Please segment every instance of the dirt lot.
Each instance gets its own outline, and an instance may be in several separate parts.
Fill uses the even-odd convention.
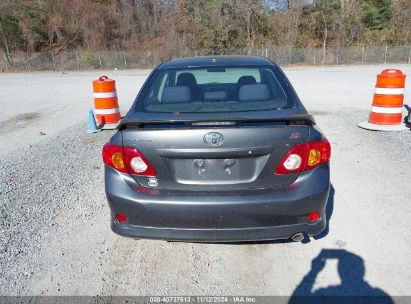
[[[87,112],[92,104],[91,81],[101,74],[107,74],[117,81],[121,111],[126,113],[149,71],[134,71],[59,73],[0,74],[0,145],[0,295],[151,295],[156,294],[179,295],[205,294],[210,295],[272,295],[311,294],[320,289],[325,293],[411,295],[411,266],[409,259],[411,248],[411,166],[411,132],[391,133],[370,132],[357,128],[356,123],[368,118],[376,74],[385,67],[379,66],[354,67],[291,68],[286,72],[307,108],[312,113],[332,144],[332,192],[328,203],[329,231],[318,238],[299,243],[273,242],[258,244],[200,244],[128,239],[112,234],[109,225],[109,212],[103,188],[103,167],[100,155],[101,148],[113,133],[108,131],[92,135],[86,134]],[[411,82],[407,80],[406,103],[411,104]],[[411,77],[411,66],[397,66]],[[319,254],[327,258],[324,266],[316,258]]]

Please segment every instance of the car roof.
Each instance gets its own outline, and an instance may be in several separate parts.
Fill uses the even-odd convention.
[[[233,55],[227,56],[219,55],[217,56],[203,56],[182,58],[170,60],[163,63],[157,69],[182,68],[198,67],[207,66],[260,66],[274,65],[271,61],[264,57],[258,56],[237,56]]]

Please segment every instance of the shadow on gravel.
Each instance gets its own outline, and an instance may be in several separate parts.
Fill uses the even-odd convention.
[[[364,260],[361,257],[343,249],[323,249],[317,257],[312,260],[311,269],[303,278],[292,294],[288,304],[298,304],[302,303],[307,304],[320,304],[325,303],[329,304],[338,303],[354,303],[393,304],[394,302],[390,296],[381,289],[370,286],[370,284],[364,280],[365,270]],[[327,260],[338,259],[338,273],[342,284],[318,289],[313,291],[314,285],[318,275],[325,266]]]

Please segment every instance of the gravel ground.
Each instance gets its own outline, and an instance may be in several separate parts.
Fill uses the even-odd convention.
[[[318,239],[307,240],[303,243],[273,242],[258,244],[200,244],[128,239],[117,236],[109,230],[109,211],[105,198],[103,184],[103,168],[100,156],[102,146],[113,133],[108,131],[90,135],[85,132],[86,111],[91,102],[84,104],[84,97],[90,93],[75,93],[73,99],[61,96],[58,91],[64,89],[64,82],[55,83],[55,100],[60,100],[58,105],[49,104],[56,115],[51,117],[44,115],[39,105],[31,104],[27,109],[21,105],[23,98],[8,86],[7,96],[13,100],[17,110],[7,110],[4,102],[0,103],[0,112],[5,109],[0,120],[0,140],[2,148],[0,155],[0,295],[151,295],[155,294],[272,295],[290,295],[295,291],[307,294],[318,289],[333,286],[336,293],[371,294],[378,288],[390,296],[411,295],[411,267],[408,261],[411,248],[410,171],[408,161],[411,155],[411,132],[390,133],[370,132],[356,127],[356,123],[367,119],[373,87],[360,89],[360,85],[375,81],[375,75],[382,67],[354,67],[353,89],[343,84],[350,79],[350,67],[312,69],[306,68],[286,70],[305,104],[315,115],[318,123],[332,143],[332,194],[329,201],[329,232]],[[327,260],[325,266],[313,279],[305,276],[311,272],[313,259],[326,249],[333,249],[336,256]],[[142,71],[116,73],[114,78],[120,80],[119,87],[141,84],[145,77]],[[22,87],[26,78],[41,86],[52,79],[48,73],[10,75],[17,82],[16,87]],[[84,117],[79,115],[80,110],[75,110],[71,120],[62,120],[55,126],[58,117],[64,117],[64,111],[56,108],[62,105],[84,109]],[[71,74],[74,83],[95,78],[95,73]],[[129,88],[123,96],[128,96],[126,101],[119,100],[124,111],[131,103],[133,94]],[[351,270],[359,268],[363,262],[366,272],[363,278]],[[345,269],[337,269],[338,259],[348,261]],[[8,75],[0,74],[0,87],[7,83]],[[18,128],[10,127],[17,121],[23,121]],[[403,66],[406,73],[411,74],[411,66]],[[55,74],[56,78],[65,77],[69,80],[69,76]]]

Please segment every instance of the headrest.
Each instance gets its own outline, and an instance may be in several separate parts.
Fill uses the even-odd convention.
[[[240,101],[259,101],[268,100],[270,96],[269,89],[267,85],[265,84],[253,84],[249,85],[242,85],[239,90],[239,97],[238,97]]]
[[[176,84],[178,86],[193,86],[197,85],[197,82],[195,76],[191,73],[185,72],[187,73],[182,73],[178,76]]]
[[[255,77],[248,75],[244,75],[246,76],[242,76],[238,79],[237,84],[241,85],[256,84],[256,80]]]
[[[189,102],[191,99],[191,95],[190,90],[188,86],[176,86],[174,87],[165,87],[162,96],[161,100],[165,103],[178,103]]]

